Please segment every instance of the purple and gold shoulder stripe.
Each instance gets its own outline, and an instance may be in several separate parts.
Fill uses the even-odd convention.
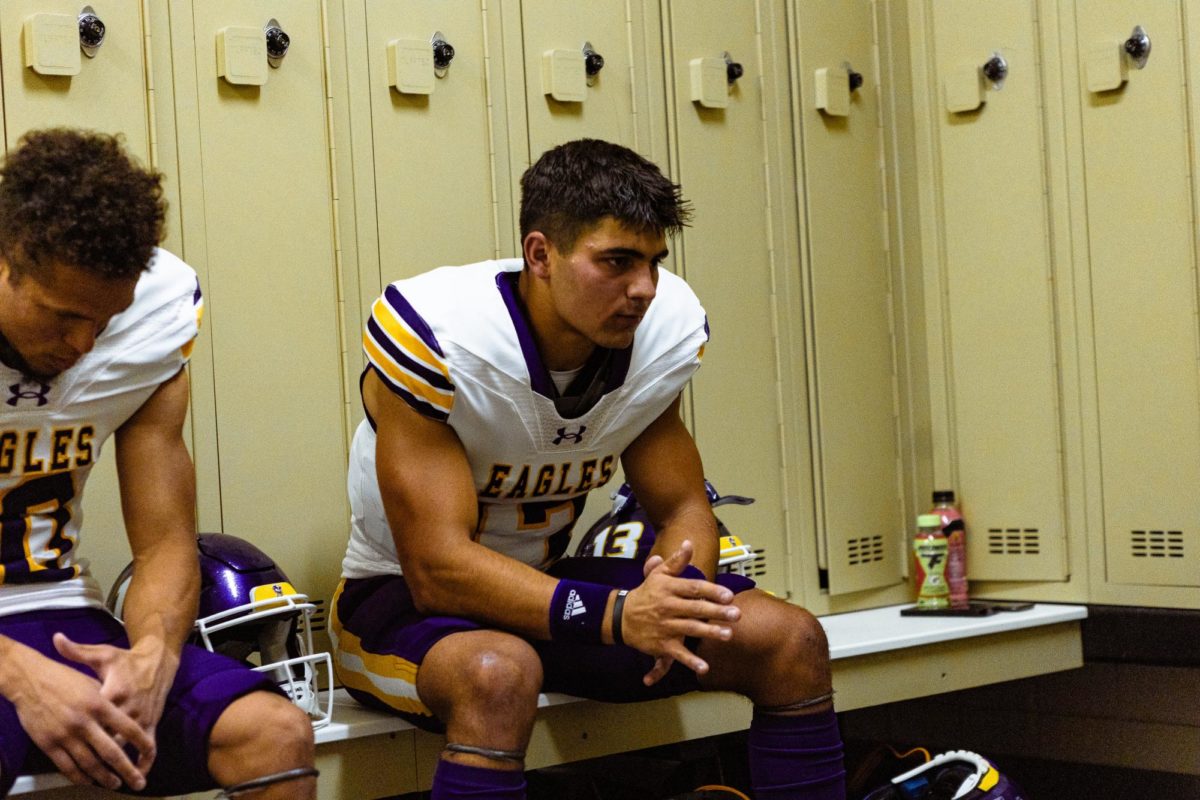
[[[192,297],[196,323],[196,328],[197,336],[202,323],[204,308],[203,295],[197,278]],[[192,338],[180,348],[181,356],[186,360],[190,359],[193,350],[196,342],[196,336]]]
[[[454,390],[440,345],[429,326],[412,307],[395,286],[388,286],[383,295],[375,303],[363,334],[363,344],[368,360],[388,387],[421,414],[442,421],[446,420],[452,407]]]

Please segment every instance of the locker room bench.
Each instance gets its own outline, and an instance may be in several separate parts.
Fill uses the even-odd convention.
[[[1083,663],[1080,621],[1088,615],[1085,605],[1036,604],[1029,610],[976,618],[901,618],[898,606],[821,617],[830,642],[838,709],[844,711],[1080,667]],[[751,710],[747,701],[735,695],[697,693],[675,698],[627,705],[609,705],[557,694],[544,694],[526,765],[531,769],[741,730],[748,726]],[[320,797],[324,800],[363,800],[428,789],[442,740],[396,718],[360,707],[341,690],[337,691],[332,723],[317,732]],[[12,795],[36,793],[38,800],[95,800],[117,796],[95,789],[72,787],[60,775],[39,775],[20,778]],[[212,796],[208,793],[191,796],[195,800]]]

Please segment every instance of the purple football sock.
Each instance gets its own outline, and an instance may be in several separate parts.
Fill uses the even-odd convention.
[[[473,766],[441,760],[436,767],[430,800],[458,800],[462,798],[471,798],[495,800],[523,800],[526,796],[526,785],[523,770],[500,770]]]
[[[789,716],[767,714],[756,710],[750,726],[748,742],[750,772],[756,800],[845,800],[846,796],[842,743],[835,712],[831,709],[823,713]]]

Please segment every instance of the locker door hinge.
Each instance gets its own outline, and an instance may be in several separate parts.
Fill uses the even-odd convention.
[[[328,0],[321,0],[320,7],[322,75],[325,98],[325,117],[327,142],[328,176],[330,184],[331,208],[331,232],[337,293],[335,305],[339,342],[338,347],[342,402],[346,424],[343,428],[343,454],[348,457],[351,434],[350,423],[352,417],[353,395],[349,389],[353,385],[348,361],[354,351],[347,349],[345,273],[341,232],[340,195],[338,180],[337,161],[338,155],[335,136],[333,79],[331,69],[333,55],[329,37]]]

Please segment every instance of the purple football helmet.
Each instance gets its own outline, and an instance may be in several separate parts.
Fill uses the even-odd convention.
[[[627,558],[643,563],[649,555],[655,540],[655,531],[646,514],[626,482],[613,495],[613,508],[589,528],[575,550],[575,557],[604,557]],[[717,570],[748,576],[757,557],[753,550],[728,530],[718,517],[717,522],[721,548]],[[729,504],[747,505],[754,502],[753,498],[736,495],[720,495],[707,479],[704,483],[709,503],[714,507]]]
[[[224,534],[211,533],[198,535],[198,553],[201,576],[199,607],[191,642],[212,651],[249,663],[256,671],[271,674],[281,690],[311,717],[315,728],[329,723],[333,692],[318,688],[319,670],[323,665],[327,687],[332,676],[332,661],[328,652],[313,652],[311,619],[316,608],[306,595],[297,592],[281,569],[260,549],[241,538]],[[114,583],[106,604],[121,619],[125,597],[134,568],[130,563]]]
[[[962,750],[944,752],[923,764],[891,779],[890,783],[867,794],[864,800],[1028,800],[1024,792],[992,765],[988,760],[973,752]]]

